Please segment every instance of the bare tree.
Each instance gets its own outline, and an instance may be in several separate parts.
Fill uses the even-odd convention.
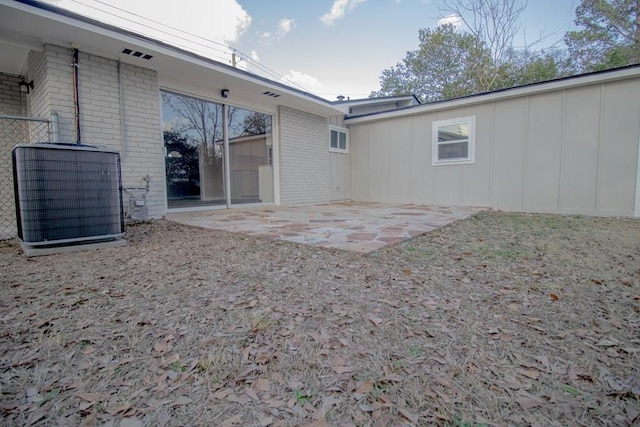
[[[507,52],[513,45],[513,40],[521,29],[520,22],[520,16],[527,7],[527,0],[444,0],[440,11],[460,17],[468,32],[484,42],[487,48],[491,50],[494,60],[500,61]]]
[[[454,16],[460,19],[468,32],[482,42],[491,53],[492,61],[486,62],[488,67],[480,75],[484,90],[493,90],[502,64],[513,59],[510,54],[513,50],[513,39],[521,31],[520,18],[527,6],[527,0],[442,0],[440,11],[443,15]]]
[[[253,111],[250,111],[244,118],[242,125],[242,129],[241,134],[246,135],[259,135],[269,133],[271,132],[271,117],[270,115]]]
[[[164,92],[162,94],[163,100],[171,109],[177,115],[185,120],[182,126],[182,131],[195,132],[199,144],[199,150],[205,161],[210,165],[213,161],[222,157],[222,150],[219,143],[223,139],[222,104],[215,103],[200,99]],[[236,107],[229,107],[228,121],[232,122]]]

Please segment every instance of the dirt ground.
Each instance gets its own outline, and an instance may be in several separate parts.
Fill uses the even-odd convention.
[[[365,255],[190,227],[164,221],[132,226],[127,230],[128,247],[31,258],[24,258],[15,242],[0,242],[0,423],[4,425],[316,426],[529,425],[640,425],[640,220],[611,219],[484,212],[429,234]]]

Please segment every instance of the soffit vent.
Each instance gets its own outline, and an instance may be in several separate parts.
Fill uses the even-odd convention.
[[[273,92],[269,91],[266,91],[262,93],[264,95],[276,98],[281,96],[279,95],[281,94],[277,94]]]
[[[121,50],[121,53],[138,58],[144,59],[145,60],[149,60],[153,58],[153,55],[147,54],[133,49],[125,48]]]

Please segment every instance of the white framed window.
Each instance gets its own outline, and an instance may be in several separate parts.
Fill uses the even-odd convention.
[[[332,127],[330,130],[330,151],[335,152],[348,153],[348,145],[347,130],[342,128]]]
[[[437,121],[433,122],[432,147],[432,165],[445,165],[468,164],[474,163],[475,159],[475,116],[471,116],[453,119]]]

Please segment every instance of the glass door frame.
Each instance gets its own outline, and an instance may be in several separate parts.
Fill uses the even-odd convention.
[[[204,101],[218,104],[222,106],[223,142],[223,181],[225,196],[225,203],[199,206],[190,206],[175,208],[170,208],[168,202],[168,193],[165,193],[165,211],[168,213],[176,213],[226,209],[237,207],[256,207],[274,205],[280,205],[279,170],[280,166],[279,161],[279,145],[278,141],[277,112],[268,112],[252,109],[254,108],[225,103],[210,99],[201,96],[197,96],[166,88],[159,88],[160,95],[164,92],[180,96],[188,97]],[[231,184],[231,160],[229,138],[229,107],[235,107],[267,115],[271,118],[271,165],[273,170],[271,180],[273,202],[232,203]],[[165,192],[167,179],[166,164],[163,168],[163,175],[165,183]],[[161,110],[163,101],[160,98]]]

